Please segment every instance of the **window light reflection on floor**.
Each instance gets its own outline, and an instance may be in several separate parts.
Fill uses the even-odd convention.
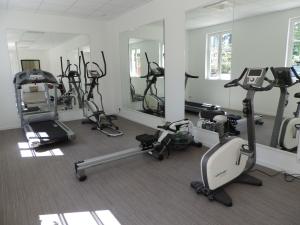
[[[114,215],[112,213],[110,210],[102,210],[98,211],[91,211],[79,212],[75,212],[60,214],[55,214],[41,215],[39,216],[40,224],[43,225],[121,225]]]
[[[42,157],[60,156],[63,156],[64,154],[60,148],[51,149],[47,151],[44,151],[40,152],[33,150],[35,149],[30,149],[29,144],[26,142],[19,142],[18,145],[18,147],[20,151],[21,157],[24,158]]]

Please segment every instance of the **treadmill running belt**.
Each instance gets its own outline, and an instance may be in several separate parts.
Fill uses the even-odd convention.
[[[35,122],[33,122],[29,124],[34,132],[39,136],[41,142],[44,143],[51,143],[63,141],[67,141],[68,139],[68,135],[65,130],[60,127],[55,121],[51,120],[47,121]]]

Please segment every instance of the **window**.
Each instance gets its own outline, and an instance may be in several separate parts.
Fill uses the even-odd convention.
[[[164,44],[160,43],[159,46],[159,66],[164,68],[165,66],[165,48]]]
[[[300,72],[300,18],[298,18],[290,20],[289,36],[288,55],[287,53],[286,65],[289,66],[294,66],[298,73]]]
[[[213,80],[231,80],[231,71],[232,49],[232,35],[231,31],[226,31],[224,32],[220,32],[207,35],[207,44],[206,75],[206,79]]]
[[[141,50],[139,49],[131,49],[130,56],[130,77],[140,77],[141,75]]]

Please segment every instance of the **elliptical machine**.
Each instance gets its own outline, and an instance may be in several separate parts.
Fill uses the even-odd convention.
[[[68,69],[64,70],[63,65],[63,60],[61,56],[60,58],[61,70],[61,74],[57,76],[59,78],[58,85],[58,90],[60,91],[60,95],[57,99],[57,103],[58,105],[62,105],[64,106],[64,110],[68,110],[73,109],[73,105],[76,105],[76,98],[71,87],[68,78],[69,88],[68,92],[64,84],[63,79],[68,77],[66,74]],[[52,100],[54,100],[54,96],[52,96]]]
[[[147,63],[148,70],[147,75],[140,77],[142,78],[146,78],[146,82],[147,84],[146,88],[144,92],[143,101],[143,111],[146,113],[159,116],[164,116],[165,112],[165,103],[164,98],[158,97],[158,91],[156,85],[157,79],[160,77],[164,77],[165,73],[163,68],[159,66],[156,62],[150,62],[147,53],[145,52]]]
[[[297,133],[300,123],[300,102],[297,102],[297,109],[294,115],[296,117],[288,118],[284,119],[283,117],[285,108],[288,104],[288,99],[289,95],[288,88],[300,83],[300,78],[296,71],[293,67],[281,67],[275,68],[271,67],[271,70],[275,78],[275,85],[273,86],[280,88],[280,98],[278,104],[276,116],[272,134],[270,146],[275,147],[279,146],[281,148],[288,151],[291,151],[297,148],[298,144],[298,140]],[[300,93],[295,93],[294,98],[300,98]]]
[[[78,65],[70,63],[70,60],[67,60],[67,67],[65,71],[65,75],[68,79],[69,87],[69,91],[73,93],[73,95],[77,95],[77,99],[78,103],[80,109],[83,108],[83,102],[82,97],[84,93],[81,87],[81,56],[79,56],[79,63]],[[75,67],[75,70],[71,70],[72,65],[73,66]],[[62,56],[61,59],[62,61]]]
[[[232,200],[228,194],[223,189],[225,185],[235,182],[240,183],[258,186],[262,186],[262,181],[247,174],[255,165],[256,161],[256,149],[255,132],[254,111],[253,100],[256,91],[267,91],[273,89],[273,82],[266,78],[266,75],[268,68],[245,68],[245,69],[239,78],[228,83],[223,87],[227,88],[239,86],[247,91],[246,97],[243,101],[243,112],[247,120],[248,142],[238,137],[221,138],[220,142],[208,150],[203,156],[200,163],[202,181],[195,181],[191,183],[191,187],[196,191],[196,193],[205,195],[211,201],[215,200],[227,206],[232,206]],[[263,88],[264,81],[268,81],[269,85]],[[244,78],[243,85],[240,81]]]
[[[102,95],[99,90],[99,80],[107,75],[106,62],[105,57],[103,51],[101,51],[102,58],[104,66],[104,69],[102,70],[98,63],[94,62],[90,63],[97,68],[93,70],[88,69],[90,62],[86,62],[85,60],[83,51],[81,51],[81,55],[84,67],[85,91],[83,98],[83,115],[88,119],[82,121],[82,125],[87,123],[96,125],[92,129],[100,131],[108,136],[112,137],[116,137],[124,134],[118,129],[120,128],[111,121],[116,119],[116,116],[111,115],[107,115],[104,110],[103,104]],[[96,91],[100,98],[100,102],[101,108],[98,107],[94,100],[94,90],[96,87]]]

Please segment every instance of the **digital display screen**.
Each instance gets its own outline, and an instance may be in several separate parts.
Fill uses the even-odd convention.
[[[22,71],[31,71],[35,69],[38,70],[40,70],[40,60],[29,60],[25,59],[27,60],[21,60]]]
[[[257,77],[261,76],[262,70],[256,69],[251,69],[249,72],[248,76],[251,77],[249,76]]]

